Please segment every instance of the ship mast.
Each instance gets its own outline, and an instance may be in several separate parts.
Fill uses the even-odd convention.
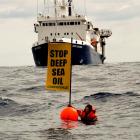
[[[55,18],[56,16],[59,17],[65,15],[66,17],[67,13],[67,9],[66,11],[67,6],[65,5],[67,5],[65,1],[66,0],[54,0],[54,6]]]
[[[55,10],[55,18],[57,18],[57,4],[56,0],[54,0],[54,2],[55,8],[54,6]]]
[[[68,0],[68,16],[72,16],[72,0]]]

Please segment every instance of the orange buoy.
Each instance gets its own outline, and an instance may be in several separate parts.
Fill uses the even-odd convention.
[[[72,107],[67,107],[63,109],[60,114],[60,118],[63,120],[69,120],[74,121],[78,121],[78,114],[76,109]]]

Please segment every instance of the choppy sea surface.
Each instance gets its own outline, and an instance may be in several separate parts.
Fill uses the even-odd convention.
[[[68,103],[68,93],[62,92],[47,91],[45,88],[45,81],[47,68],[37,68],[33,66],[11,67],[0,67],[0,140],[86,140],[140,140],[140,62],[132,62],[130,63],[123,63],[107,64],[96,66],[73,66],[72,73],[72,105],[77,108],[83,108],[88,103],[93,104],[97,110],[98,122],[94,125],[86,125],[81,123],[80,121],[76,122],[64,122],[60,120],[59,115],[61,111]]]

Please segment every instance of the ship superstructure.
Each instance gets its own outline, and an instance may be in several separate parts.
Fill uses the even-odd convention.
[[[85,64],[94,64],[103,63],[105,58],[105,38],[111,36],[111,31],[107,30],[101,30],[95,27],[94,26],[85,16],[73,13],[72,6],[73,5],[72,0],[64,1],[66,0],[54,0],[54,16],[50,16],[46,14],[38,14],[37,21],[38,23],[34,24],[34,27],[35,31],[38,35],[38,40],[33,46],[32,50],[35,62],[37,66],[46,66],[47,64],[47,51],[48,43],[51,42],[71,42],[71,37],[73,40],[73,47],[72,64],[78,65]]]

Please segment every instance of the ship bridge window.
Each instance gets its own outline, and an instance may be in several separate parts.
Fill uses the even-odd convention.
[[[57,24],[61,26],[66,25],[80,25],[81,24],[80,20],[78,23],[78,21],[76,22],[60,22]],[[51,23],[48,25],[52,26],[55,26],[55,23]]]
[[[48,26],[48,23],[42,23],[42,26]]]
[[[55,26],[55,23],[42,23],[42,26]]]
[[[49,23],[49,26],[55,26],[55,23]]]
[[[70,25],[74,25],[74,22],[70,22]]]
[[[63,22],[60,22],[59,25],[62,26],[63,26]]]

